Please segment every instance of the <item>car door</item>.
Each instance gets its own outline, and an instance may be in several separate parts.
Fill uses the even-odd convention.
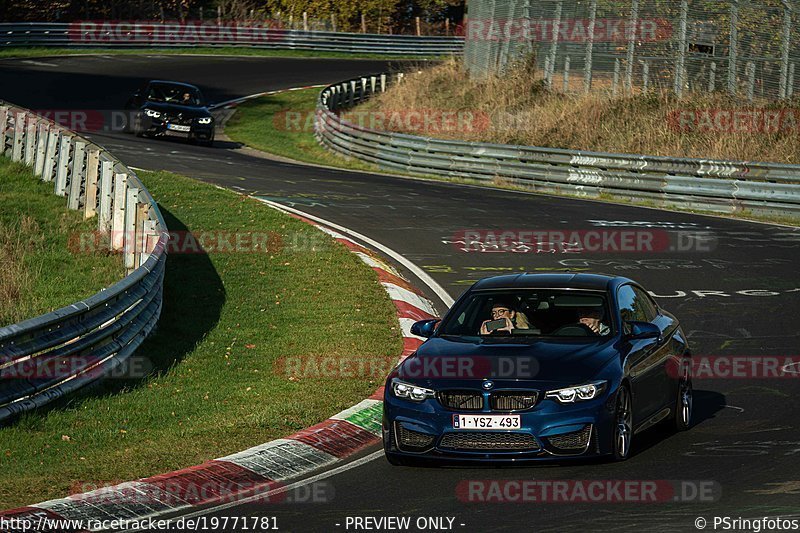
[[[663,334],[661,338],[634,339],[626,338],[622,341],[627,344],[628,361],[626,365],[630,374],[634,411],[634,426],[638,426],[649,419],[661,409],[668,392],[668,383],[665,379],[667,362],[670,356],[668,344],[663,343]],[[617,293],[617,301],[622,322],[623,334],[630,333],[630,328],[624,323],[631,321],[653,322],[658,314],[657,307],[643,290],[631,284],[627,284],[620,287]]]

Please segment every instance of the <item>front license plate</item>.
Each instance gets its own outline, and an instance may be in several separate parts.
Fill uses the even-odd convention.
[[[168,124],[166,128],[173,131],[184,132],[190,132],[190,126],[172,124]]]
[[[521,429],[521,424],[520,415],[469,415],[457,414],[453,416],[453,429],[464,429],[503,430]]]

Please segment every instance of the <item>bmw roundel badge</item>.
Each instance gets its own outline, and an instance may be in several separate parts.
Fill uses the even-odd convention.
[[[492,389],[494,385],[493,381],[487,380],[488,381],[484,381],[482,385],[483,389],[488,390]]]

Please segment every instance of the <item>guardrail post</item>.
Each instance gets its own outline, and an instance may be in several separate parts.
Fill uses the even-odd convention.
[[[74,210],[78,210],[80,206],[80,197],[81,189],[84,184],[85,178],[85,151],[86,143],[82,141],[76,141],[72,161],[72,170],[70,175],[68,201],[68,208]]]
[[[149,258],[158,241],[159,237],[157,230],[157,224],[155,220],[144,220],[143,227],[143,249],[140,258],[139,266],[145,263]]]
[[[114,176],[114,183],[112,213],[111,226],[111,239],[110,241],[112,250],[122,250],[124,243],[124,223],[127,181],[127,174],[123,173],[116,173]]]
[[[386,84],[387,78],[386,74],[381,74],[380,77],[380,89],[382,93],[386,91]]]
[[[99,149],[93,148],[88,151],[86,167],[86,181],[84,207],[84,218],[90,218],[96,214],[97,203],[99,159]]]
[[[60,133],[54,124],[48,128],[46,143],[46,152],[45,154],[43,168],[41,176],[43,181],[49,182],[55,179],[53,175],[55,170],[56,154]]]
[[[136,229],[135,252],[135,259],[134,268],[137,268],[146,261],[148,236],[147,229],[148,215],[149,206],[144,203],[138,203],[136,206],[136,218],[135,225]]]
[[[41,177],[43,172],[45,155],[47,142],[47,137],[49,130],[49,123],[43,120],[39,120],[37,127],[37,140],[34,157],[34,174]]]
[[[38,118],[34,115],[27,115],[26,119],[25,128],[24,147],[23,162],[30,167],[33,163],[37,137],[36,135],[37,131],[37,122]]]
[[[112,189],[114,176],[113,167],[113,161],[103,160],[101,164],[100,173],[100,192],[99,201],[98,230],[105,232],[110,231],[111,219]]]
[[[362,76],[361,81],[361,99],[362,101],[366,99],[367,89],[367,78]]]
[[[26,113],[17,113],[15,116],[14,131],[11,152],[11,159],[15,162],[20,162],[22,159],[24,132],[26,117]]]
[[[136,234],[137,227],[136,223],[137,213],[137,207],[139,192],[139,188],[135,187],[128,187],[124,199],[123,226],[123,243],[124,265],[127,271],[131,271],[135,269],[136,259],[136,245],[137,241]]]
[[[376,91],[376,76],[372,75],[370,78],[371,88],[371,92],[373,95]]]
[[[4,156],[6,151],[7,141],[6,137],[8,129],[8,119],[10,114],[8,106],[2,105],[4,106],[0,106],[0,156]]]
[[[66,192],[68,168],[72,143],[72,136],[64,133],[61,137],[58,154],[58,160],[56,172],[55,189],[55,194],[59,196],[65,196]]]
[[[350,83],[349,102],[349,106],[350,108],[354,107],[355,103],[356,81],[351,79]]]

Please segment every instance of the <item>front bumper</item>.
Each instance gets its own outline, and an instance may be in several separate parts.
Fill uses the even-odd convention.
[[[599,398],[570,405],[563,405],[549,399],[540,400],[531,410],[515,412],[521,416],[521,429],[512,431],[498,430],[462,430],[453,428],[452,418],[458,411],[445,408],[433,398],[417,403],[397,398],[388,392],[384,399],[383,437],[385,453],[393,456],[443,461],[492,462],[554,461],[601,456],[612,453],[613,413],[613,394],[606,392]],[[461,414],[499,414],[488,410]]]
[[[210,141],[214,139],[215,134],[215,130],[213,122],[209,124],[200,124],[195,121],[190,122],[172,123],[159,118],[145,117],[141,118],[142,128],[146,134],[154,136],[162,135],[165,136],[174,136],[186,138],[195,139],[202,141]],[[169,124],[174,124],[180,127],[180,130],[171,129]]]

